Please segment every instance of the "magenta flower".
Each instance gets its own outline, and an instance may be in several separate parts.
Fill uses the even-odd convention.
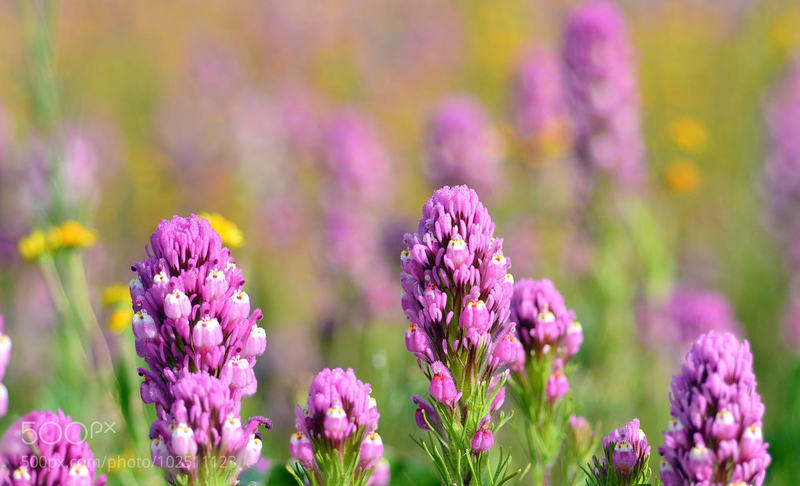
[[[797,210],[800,205],[800,141],[796,135],[800,129],[800,66],[795,62],[789,68],[783,77],[770,94],[765,103],[765,115],[769,149],[764,168],[765,188],[769,212],[770,222],[778,236],[788,256],[797,245],[796,241],[791,241],[798,230],[800,220],[797,216]],[[798,265],[800,261],[788,258],[794,265]]]
[[[578,351],[583,339],[582,327],[575,319],[575,313],[566,307],[563,297],[549,279],[534,280],[530,279],[523,279],[515,284],[511,305],[511,320],[517,323],[517,333],[528,357],[538,360],[551,356],[567,360]]]
[[[131,282],[131,295],[135,312],[132,324],[138,354],[148,366],[139,370],[145,379],[141,386],[142,401],[156,405],[157,419],[150,428],[151,452],[154,464],[167,470],[173,478],[185,475],[191,480],[205,480],[207,474],[223,475],[221,481],[234,482],[240,471],[255,464],[261,456],[261,440],[257,430],[259,424],[270,425],[264,417],[253,417],[243,424],[239,415],[242,397],[254,394],[257,386],[253,368],[256,358],[266,348],[266,334],[255,323],[261,316],[259,309],[251,313],[249,297],[243,290],[244,280],[227,248],[222,247],[220,238],[207,221],[193,215],[188,218],[174,217],[171,221],[163,220],[150,240],[147,259],[132,266],[139,276]],[[229,458],[234,458],[235,467],[231,468]]]
[[[494,223],[475,192],[467,186],[446,186],[437,190],[424,206],[417,233],[406,234],[401,259],[402,308],[411,325],[406,332],[406,345],[430,381],[430,403],[416,396],[412,399],[418,407],[415,416],[417,425],[438,437],[438,444],[449,443],[444,455],[457,453],[474,461],[475,475],[487,467],[485,452],[493,443],[493,435],[496,431],[491,422],[491,414],[498,411],[505,397],[506,368],[515,364],[519,352],[512,340],[506,340],[515,330],[509,320],[513,278],[509,272],[510,262],[502,253],[502,239],[494,237]],[[449,485],[457,478],[463,479],[462,470],[439,464],[438,470]],[[454,430],[461,431],[455,436],[447,435]]]
[[[672,421],[664,435],[665,443],[658,451],[664,459],[661,469],[661,478],[666,486],[677,486],[689,483],[696,484],[716,483],[727,484],[741,482],[761,486],[772,457],[767,452],[768,444],[763,441],[762,428],[764,406],[756,389],[756,378],[753,372],[753,360],[748,341],[739,342],[733,334],[712,331],[698,338],[687,354],[680,374],[673,377],[670,397]]]
[[[60,410],[56,413],[48,411],[34,411],[23,417],[8,429],[2,441],[2,453],[0,453],[0,484],[6,485],[45,486],[57,485],[72,486],[103,486],[107,483],[105,476],[96,474],[97,462],[89,446],[84,440],[85,426],[73,421]]]
[[[660,348],[667,344],[686,350],[700,335],[713,330],[719,332],[730,332],[737,335],[742,335],[741,327],[737,320],[732,307],[726,296],[718,292],[685,286],[681,286],[674,289],[666,304],[659,308],[652,311],[641,321],[646,335],[651,345]]]
[[[354,481],[365,480],[371,476],[383,453],[383,442],[377,431],[379,415],[376,402],[370,395],[371,387],[357,379],[352,369],[326,369],[319,372],[311,383],[306,408],[297,407],[296,432],[290,440],[290,453],[300,464],[294,471],[298,481],[308,480],[314,485],[355,484]]]
[[[588,172],[600,171],[610,173],[614,179],[627,186],[634,185],[641,179],[644,171],[644,145],[640,131],[640,104],[634,54],[627,34],[624,16],[613,3],[600,0],[587,2],[576,8],[570,15],[565,26],[563,51],[566,68],[567,96],[576,129],[576,149],[579,160]]]
[[[650,450],[645,434],[640,428],[639,419],[634,419],[622,427],[613,431],[603,439],[603,450],[604,454],[601,459],[593,457],[592,472],[595,478],[590,478],[591,484],[614,484],[622,486],[629,486],[643,484],[649,480],[650,470],[648,465]]]
[[[498,181],[502,152],[502,146],[498,135],[492,127],[487,112],[477,99],[467,95],[451,95],[440,102],[431,114],[427,129],[426,140],[426,166],[428,177],[434,186],[465,184],[484,192],[491,192]]]
[[[530,141],[539,146],[551,144],[560,141],[551,139],[565,137],[568,115],[560,60],[552,51],[540,48],[533,51],[526,56],[517,68],[512,81],[511,92],[511,115],[518,135],[522,140]]]

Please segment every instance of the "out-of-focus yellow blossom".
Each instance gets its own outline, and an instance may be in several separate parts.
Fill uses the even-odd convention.
[[[571,136],[569,127],[565,120],[562,120],[549,124],[542,132],[539,137],[538,146],[543,156],[547,158],[558,158],[566,154],[570,146],[570,140]]]
[[[107,327],[114,332],[118,334],[121,333],[130,326],[134,315],[132,308],[130,306],[124,307],[121,306],[114,309],[111,314],[107,323]]]
[[[220,236],[223,244],[230,247],[235,248],[241,247],[244,241],[243,235],[241,231],[235,224],[218,213],[200,213],[200,217],[208,220],[211,226]]]
[[[120,304],[130,304],[131,300],[130,295],[130,290],[129,286],[122,284],[112,284],[104,289],[101,296],[103,305],[107,307],[111,307]]]
[[[47,237],[49,249],[53,251],[63,248],[86,247],[90,247],[94,245],[97,239],[97,234],[92,230],[75,221],[66,221],[59,226],[51,227],[48,231]]]
[[[107,323],[107,327],[116,333],[121,333],[130,325],[133,317],[133,313],[129,287],[123,284],[112,284],[104,289],[102,293],[101,298],[103,305],[108,308],[113,308],[112,312]]]
[[[31,261],[36,259],[48,251],[47,239],[44,231],[38,229],[27,235],[21,238],[18,243],[18,250],[23,259]]]
[[[709,134],[705,125],[697,119],[686,116],[678,119],[673,122],[670,127],[670,134],[675,144],[683,150],[693,153],[699,153],[705,150],[709,143]]]
[[[769,30],[769,37],[773,46],[782,53],[790,52],[796,47],[800,46],[800,9],[795,9],[778,16],[772,23]]]
[[[699,186],[701,182],[701,173],[695,164],[689,160],[681,159],[670,162],[664,173],[664,181],[669,190],[676,193],[685,193],[695,191]]]

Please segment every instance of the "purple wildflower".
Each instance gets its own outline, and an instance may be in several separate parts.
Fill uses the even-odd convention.
[[[352,369],[326,369],[319,372],[312,382],[309,392],[306,408],[297,407],[296,432],[292,437],[290,444],[290,453],[300,464],[307,475],[314,475],[318,478],[334,479],[334,471],[347,470],[351,466],[358,477],[369,476],[382,456],[384,443],[377,431],[379,415],[375,400],[370,396],[371,387],[357,379]],[[357,467],[352,465],[337,466],[328,463],[328,461],[358,460]],[[319,463],[316,458],[322,458]]]
[[[560,61],[552,51],[540,48],[529,53],[518,66],[512,82],[511,95],[511,114],[518,136],[522,139],[530,142],[543,149],[560,144],[566,143],[567,121],[568,116],[565,96],[563,90],[562,73]]]
[[[614,4],[600,0],[585,3],[572,12],[566,23],[563,48],[567,74],[567,96],[576,128],[576,149],[579,160],[590,173],[598,170],[608,172],[623,185],[633,186],[642,178],[644,158],[644,146],[640,131],[640,105],[634,56],[626,30],[624,16]]]
[[[85,427],[81,424],[73,421],[60,410],[56,413],[48,411],[33,411],[16,422],[6,433],[2,441],[2,453],[0,453],[0,484],[7,485],[48,486],[53,485],[76,486],[103,486],[107,483],[105,476],[96,474],[97,461],[84,438]]]
[[[530,279],[523,279],[515,284],[511,305],[511,320],[517,323],[517,333],[527,356],[539,361],[547,357],[554,357],[564,362],[577,353],[583,340],[582,326],[576,321],[574,312],[566,307],[563,297],[549,279],[534,280]]]
[[[491,192],[497,183],[502,155],[502,148],[498,134],[492,127],[488,114],[478,100],[466,95],[451,95],[440,102],[432,114],[428,123],[426,144],[427,172],[430,180],[436,186],[448,184],[466,184],[483,192]]]
[[[756,378],[753,372],[753,360],[748,341],[739,342],[733,334],[710,331],[698,339],[687,354],[680,374],[673,377],[670,397],[672,421],[664,435],[665,443],[658,451],[664,459],[661,470],[661,476],[665,486],[677,486],[689,483],[695,484],[718,483],[725,484],[741,482],[761,486],[772,457],[767,452],[768,444],[763,441],[762,426],[764,407],[756,388]]]
[[[406,317],[412,323],[405,334],[407,347],[418,359],[418,363],[431,381],[429,391],[435,401],[432,405],[416,397],[418,408],[416,418],[419,428],[429,429],[428,423],[434,425],[440,435],[448,427],[440,428],[440,424],[460,421],[462,425],[472,422],[468,437],[476,434],[478,421],[497,409],[503,403],[505,375],[501,376],[504,368],[513,365],[518,354],[506,339],[513,330],[513,325],[508,322],[510,301],[513,290],[513,278],[509,272],[510,262],[502,253],[502,240],[493,236],[495,226],[474,190],[466,186],[445,187],[435,192],[424,207],[417,233],[404,236],[406,249],[401,253],[403,295],[401,301]],[[456,406],[460,401],[481,404],[469,407],[471,413],[481,413],[476,417],[469,417]],[[462,444],[465,451],[470,450],[471,444]],[[473,394],[478,392],[486,394],[479,398]],[[485,445],[490,443],[481,439],[480,444]],[[450,437],[449,441],[461,439]]]
[[[782,79],[775,87],[765,103],[765,116],[769,142],[769,152],[765,165],[765,183],[771,223],[788,253],[798,244],[791,241],[800,224],[800,220],[797,216],[797,210],[800,205],[800,140],[796,135],[800,130],[800,65],[796,62],[791,65]],[[789,258],[794,265],[799,265],[800,261]]]
[[[646,437],[640,426],[639,419],[634,419],[622,427],[613,431],[603,439],[603,448],[604,456],[600,459],[593,457],[592,471],[597,484],[616,484],[622,486],[636,485],[644,483],[648,480],[650,472],[648,465],[650,450]],[[615,482],[608,482],[610,478],[615,478]]]
[[[210,461],[219,460],[210,469],[225,466],[220,457],[234,457],[239,471],[254,464],[260,456],[260,438],[256,431],[259,424],[270,424],[262,417],[251,418],[243,425],[239,416],[241,398],[254,394],[257,386],[253,365],[266,346],[266,333],[255,324],[262,314],[258,309],[251,313],[249,297],[243,290],[244,280],[227,248],[222,247],[220,238],[207,221],[194,215],[188,218],[174,217],[171,221],[163,220],[150,240],[147,259],[131,267],[139,274],[130,286],[135,314],[132,323],[138,354],[148,366],[139,370],[145,379],[141,386],[142,401],[156,405],[157,418],[151,428],[153,462],[174,474],[185,474],[194,479],[208,469]]]

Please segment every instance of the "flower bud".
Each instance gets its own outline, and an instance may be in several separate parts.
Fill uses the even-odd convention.
[[[326,413],[324,421],[324,433],[326,437],[334,441],[340,441],[344,439],[348,431],[348,426],[349,424],[345,410],[340,407],[336,406],[334,407],[330,407]]]
[[[550,376],[546,385],[546,395],[551,405],[566,394],[569,389],[569,384],[568,380],[561,369],[556,369]]]
[[[455,233],[449,242],[447,248],[446,257],[452,264],[453,270],[457,270],[466,263],[469,256],[469,251],[467,243],[458,233]]]
[[[195,325],[192,331],[192,343],[195,349],[200,352],[206,352],[211,350],[222,343],[223,339],[223,335],[219,320],[206,316],[199,320]]]
[[[195,457],[197,450],[197,444],[194,438],[194,432],[189,426],[184,423],[180,423],[173,429],[170,442],[170,449],[173,454],[180,457],[187,462],[191,462]]]
[[[695,477],[705,480],[710,480],[713,472],[713,458],[710,450],[701,444],[691,448],[689,456],[689,465],[690,473]]]
[[[454,381],[451,376],[449,371],[444,365],[437,361],[432,366],[433,375],[429,389],[429,392],[433,398],[446,405],[453,406],[460,397]]]
[[[155,339],[157,336],[158,332],[156,324],[154,320],[145,309],[141,309],[134,314],[132,321],[133,332],[136,339],[149,341]]]
[[[223,424],[221,435],[221,447],[226,453],[231,453],[240,447],[243,438],[244,432],[240,418],[234,415],[230,415]]]
[[[583,333],[581,324],[575,320],[568,327],[564,342],[566,350],[567,359],[577,354],[583,341]]]
[[[382,457],[377,463],[374,470],[372,475],[367,483],[367,486],[388,486],[390,479],[390,468],[389,464],[387,460]]]
[[[223,271],[215,269],[210,272],[206,278],[205,289],[207,299],[210,300],[223,295],[228,289],[229,284]]]
[[[406,342],[406,346],[409,351],[417,355],[425,355],[430,349],[428,338],[423,331],[413,324],[411,324],[407,329],[405,334]]]
[[[367,435],[362,441],[360,449],[360,466],[364,469],[374,466],[383,454],[384,446],[381,437],[376,431]]]
[[[737,436],[739,430],[739,426],[733,414],[727,409],[721,409],[716,415],[712,427],[712,432],[716,439],[721,440],[728,440]]]
[[[246,341],[243,349],[241,355],[245,357],[252,357],[261,355],[265,351],[267,343],[266,333],[264,329],[259,327],[255,324],[253,324],[249,335]]]
[[[492,432],[487,423],[483,423],[475,433],[471,441],[471,446],[472,450],[476,455],[487,451],[494,445],[494,437]]]
[[[295,432],[290,439],[290,448],[289,446],[290,455],[301,463],[301,465],[307,469],[313,469],[314,465],[314,453],[312,444],[309,438],[300,432]]]
[[[745,460],[754,457],[759,454],[763,445],[763,434],[761,426],[757,424],[755,424],[746,428],[742,434],[741,445],[741,455]]]
[[[460,326],[464,329],[466,337],[475,342],[485,333],[489,330],[490,322],[490,317],[488,308],[483,300],[476,300],[467,304],[462,313],[460,319]]]
[[[244,389],[250,385],[254,379],[254,374],[250,366],[250,364],[246,359],[236,356],[229,363],[231,370],[231,387],[235,389]]]
[[[71,465],[63,486],[92,486],[92,480],[89,469],[85,463],[81,462]]]
[[[233,294],[231,301],[231,308],[230,315],[232,319],[248,318],[250,311],[250,300],[248,294],[242,290]]]
[[[164,311],[167,317],[175,320],[188,317],[191,311],[191,304],[187,296],[180,289],[176,289],[166,295],[164,305]]]
[[[252,433],[247,443],[240,453],[237,459],[237,463],[243,470],[251,467],[257,463],[261,457],[262,447],[262,440]]]
[[[619,472],[625,474],[629,473],[637,462],[637,455],[632,444],[627,441],[622,441],[615,444],[612,454],[612,463],[615,469]]]

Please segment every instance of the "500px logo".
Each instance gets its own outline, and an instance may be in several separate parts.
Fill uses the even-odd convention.
[[[110,433],[116,434],[116,422],[98,421],[94,421],[87,425],[80,422],[71,422],[64,426],[54,421],[48,421],[41,424],[36,428],[37,423],[32,421],[24,421],[21,425],[22,442],[27,445],[32,445],[38,443],[50,445],[63,441],[73,445],[81,443],[98,435]]]

